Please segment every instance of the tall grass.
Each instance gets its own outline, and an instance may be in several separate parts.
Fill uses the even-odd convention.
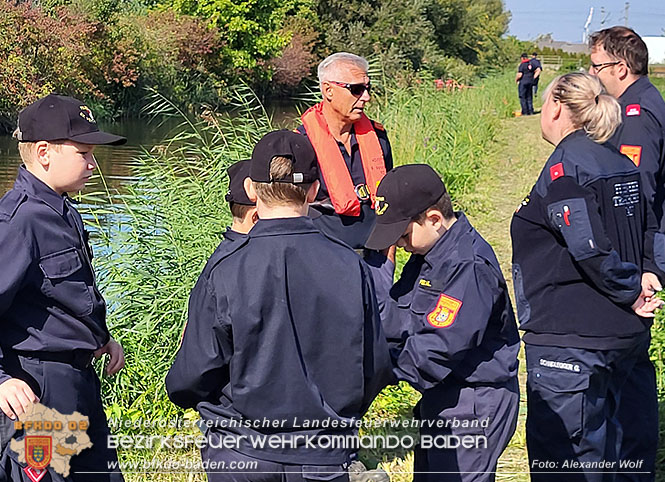
[[[127,365],[117,376],[104,381],[103,392],[110,417],[122,421],[157,421],[183,416],[182,412],[168,401],[163,381],[177,348],[185,322],[188,295],[207,259],[219,242],[230,217],[224,197],[228,183],[225,168],[236,160],[247,158],[258,139],[273,128],[272,121],[250,91],[241,88],[237,93],[237,110],[232,117],[208,112],[195,122],[189,120],[164,98],[153,92],[150,107],[151,113],[183,116],[183,131],[137,159],[136,183],[129,186],[109,214],[108,208],[91,208],[96,218],[105,220],[98,227],[97,250],[106,254],[95,258],[101,286],[109,306],[111,331],[126,349]],[[443,175],[453,198],[462,198],[464,193],[473,189],[478,172],[486,166],[489,147],[495,136],[501,119],[511,115],[518,101],[511,74],[487,80],[474,88],[453,92],[439,91],[429,84],[403,90],[387,88],[382,97],[375,100],[370,115],[385,124],[391,140],[395,165],[426,161]],[[408,418],[418,395],[404,384],[387,390],[375,401],[368,418]],[[364,456],[372,464],[382,460],[393,466],[401,466],[403,454],[371,452]],[[121,452],[123,459],[160,457],[166,455],[149,452]],[[161,429],[116,429],[121,432],[165,432]],[[177,477],[155,476],[150,480],[185,480]],[[196,457],[195,450],[174,455]]]

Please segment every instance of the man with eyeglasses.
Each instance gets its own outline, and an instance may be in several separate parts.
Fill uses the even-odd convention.
[[[385,129],[380,123],[370,120],[363,111],[370,98],[370,79],[368,75],[368,62],[362,57],[347,52],[339,52],[329,56],[318,65],[318,72],[322,101],[309,109],[302,115],[303,125],[296,130],[308,136],[316,152],[319,165],[321,188],[310,212],[318,229],[343,241],[356,250],[362,249],[375,223],[374,201],[378,184],[393,163],[390,144]]]
[[[623,122],[609,142],[629,158],[640,171],[644,192],[663,232],[663,216],[665,200],[665,103],[660,93],[648,79],[648,49],[640,36],[631,29],[619,25],[593,33],[590,38],[591,58],[590,72],[601,80],[608,92],[620,101]],[[638,473],[618,473],[616,481],[652,481],[655,477],[655,461],[658,442],[658,405],[655,370],[648,353],[644,350],[627,380],[623,390],[618,410],[618,418],[624,430],[619,461],[644,461]],[[644,274],[642,280],[643,291],[649,297],[661,290],[661,282],[654,274]],[[665,235],[659,232],[653,241],[656,260],[662,270],[665,266]]]

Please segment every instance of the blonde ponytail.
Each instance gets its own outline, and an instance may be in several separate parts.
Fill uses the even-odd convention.
[[[585,73],[574,72],[560,76],[551,82],[544,94],[545,100],[550,93],[554,100],[566,106],[570,111],[573,124],[576,129],[584,129],[589,137],[598,143],[603,143],[609,140],[621,122],[621,109],[617,100],[606,92],[598,78]]]

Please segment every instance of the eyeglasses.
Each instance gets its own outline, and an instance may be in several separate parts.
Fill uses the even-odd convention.
[[[370,81],[366,84],[362,83],[353,84],[334,81],[327,81],[344,88],[348,89],[353,96],[358,97],[362,96],[366,90],[370,94],[371,86]]]
[[[616,65],[620,63],[621,63],[620,59],[619,61],[606,62],[597,64],[591,63],[590,68],[591,68],[597,73],[598,73],[605,68],[609,66]]]

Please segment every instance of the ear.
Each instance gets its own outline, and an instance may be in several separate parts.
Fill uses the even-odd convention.
[[[334,90],[329,82],[325,81],[321,83],[321,91],[322,95],[325,100],[330,101],[332,100]]]
[[[563,107],[561,103],[557,101],[553,100],[553,108],[551,112],[551,116],[553,120],[558,120],[561,116]]]
[[[41,165],[46,171],[50,165],[49,152],[49,143],[46,141],[38,141],[35,145],[35,159],[39,165]]]
[[[256,223],[259,219],[258,212],[256,207],[254,207],[254,208],[251,212],[251,220],[253,224],[257,224]]]
[[[243,186],[246,193],[250,201],[254,202],[255,204],[257,201],[257,195],[250,177],[246,177],[243,182]]]
[[[315,201],[317,195],[320,187],[320,183],[319,180],[315,180],[310,186],[307,192],[306,201],[309,204]]]
[[[426,214],[426,222],[432,225],[433,229],[439,230],[444,224],[444,219],[442,213],[437,209],[429,209]]]
[[[617,70],[618,78],[623,81],[629,75],[630,71],[624,60],[622,62],[616,65],[615,67]]]

